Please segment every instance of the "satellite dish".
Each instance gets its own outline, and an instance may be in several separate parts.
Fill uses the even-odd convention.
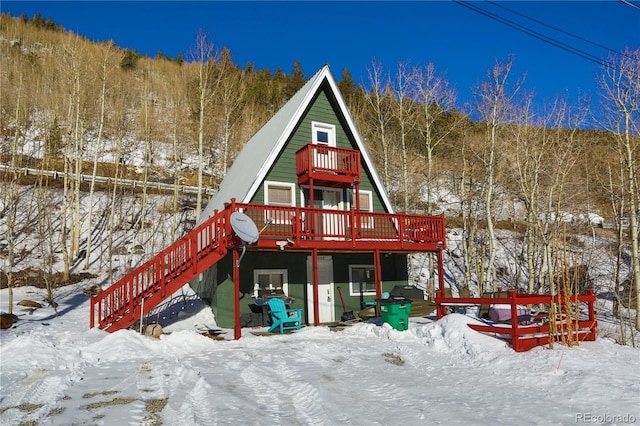
[[[257,227],[251,218],[245,214],[240,212],[233,212],[230,217],[231,223],[232,228],[235,233],[240,239],[243,243],[252,244],[258,241],[260,233]]]

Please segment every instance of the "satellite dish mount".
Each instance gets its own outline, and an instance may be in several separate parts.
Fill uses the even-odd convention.
[[[244,213],[236,211],[231,214],[230,219],[232,228],[237,237],[242,241],[242,252],[237,262],[238,266],[246,251],[246,244],[253,244],[257,242],[260,234],[274,219],[269,218],[263,228],[259,230],[252,219]]]

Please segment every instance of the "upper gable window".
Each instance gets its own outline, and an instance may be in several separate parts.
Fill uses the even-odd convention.
[[[336,145],[336,130],[335,125],[328,124],[319,122],[312,122],[312,143],[322,145],[333,147],[337,146]]]

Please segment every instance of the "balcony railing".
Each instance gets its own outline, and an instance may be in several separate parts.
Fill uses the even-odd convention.
[[[262,231],[259,245],[274,245],[274,240],[278,239],[282,240],[291,239],[301,248],[314,246],[326,248],[358,248],[367,249],[380,247],[391,250],[422,250],[429,251],[437,248],[445,248],[445,216],[433,216],[377,213],[348,210],[335,210],[236,203],[236,208],[248,215]]]
[[[303,184],[312,179],[324,182],[333,182],[336,184],[352,184],[360,180],[361,169],[360,164],[360,152],[356,150],[345,149],[325,146],[314,144],[309,144],[296,152],[296,172],[299,179],[298,183]]]

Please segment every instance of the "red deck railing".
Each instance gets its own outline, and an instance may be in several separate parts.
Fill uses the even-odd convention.
[[[236,203],[232,201],[219,212],[149,260],[126,275],[99,294],[91,298],[91,311],[90,326],[94,327],[97,321],[98,327],[112,331],[130,327],[176,291],[226,256],[228,249],[242,243],[233,235],[229,216],[235,211],[242,211],[250,217],[262,231],[258,242],[251,246],[254,250],[282,250],[281,243],[285,242],[289,251],[308,251],[312,249],[329,250],[384,250],[401,252],[420,251],[433,251],[445,248],[445,224],[443,216],[428,216],[339,211]]]
[[[441,297],[440,292],[436,294],[437,315],[438,319],[446,314],[446,306],[501,305],[509,305],[511,319],[508,323],[480,324],[468,324],[470,328],[483,333],[487,333],[508,342],[516,352],[523,352],[538,346],[554,342],[570,341],[574,342],[587,341],[595,341],[596,335],[597,323],[594,306],[596,298],[592,290],[588,290],[585,295],[566,295],[522,294],[515,291],[509,291],[507,297],[484,298],[467,298]],[[532,321],[528,324],[520,324],[518,319],[519,315],[518,307],[529,305],[548,305],[556,304],[557,312],[554,325],[550,323],[548,318],[543,317],[539,318],[540,322]],[[576,304],[586,303],[588,312],[586,318],[580,319],[576,312]]]
[[[331,147],[315,144],[308,144],[296,152],[296,172],[299,179],[299,183],[305,183],[312,179],[320,181],[342,183],[352,183],[360,179],[361,172],[360,159],[360,151],[340,148]]]
[[[434,216],[376,213],[351,210],[330,210],[324,209],[245,204],[235,203],[236,208],[249,216],[260,229],[264,227],[258,246],[274,246],[274,239],[288,238],[301,247],[313,247],[331,249],[355,248],[366,249],[378,248],[399,251],[432,251],[445,248],[446,241],[445,216]]]

